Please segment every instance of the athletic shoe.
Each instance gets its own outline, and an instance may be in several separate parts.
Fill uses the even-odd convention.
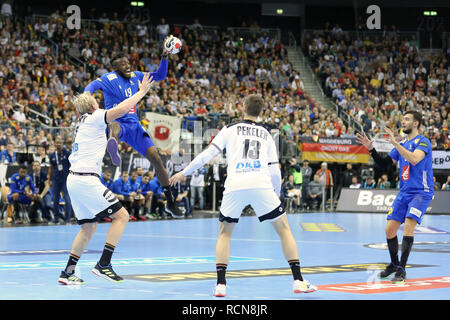
[[[404,269],[400,267],[399,268],[396,272],[393,279],[392,278],[391,283],[396,284],[403,284],[405,281],[406,277],[406,273]]]
[[[173,218],[183,218],[184,216],[184,215],[175,203],[170,204],[168,203],[165,207],[165,211],[170,214]]]
[[[299,280],[294,280],[293,287],[294,294],[295,293],[310,293],[318,290],[318,288],[316,286],[312,285],[306,280],[301,281]]]
[[[214,290],[213,296],[214,295],[216,297],[225,297],[226,295],[226,285],[224,284],[217,284]]]
[[[112,219],[108,217],[104,217],[103,220],[105,222],[112,222]]]
[[[137,221],[136,217],[135,217],[132,215],[131,214],[129,220],[132,221]]]
[[[67,273],[64,271],[62,271],[60,276],[58,280],[58,282],[63,284],[66,285],[80,285],[84,284],[84,281],[73,274],[71,275]]]
[[[123,278],[117,275],[113,269],[112,268],[111,264],[105,267],[101,267],[98,262],[95,267],[92,270],[93,273],[98,276],[105,279],[109,280],[113,282],[122,282]]]
[[[113,165],[118,166],[120,166],[121,162],[121,158],[119,153],[118,142],[114,137],[110,137],[107,142],[107,150],[111,158]]]
[[[396,272],[398,269],[400,267],[393,264],[391,262],[383,271],[378,274],[378,278],[382,279],[387,278],[392,274]]]
[[[146,221],[147,220],[144,216],[138,215],[137,220]]]

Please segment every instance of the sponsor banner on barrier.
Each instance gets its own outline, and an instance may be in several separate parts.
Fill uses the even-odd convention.
[[[301,137],[302,160],[308,159],[310,161],[320,161],[354,163],[369,163],[370,155],[367,149],[363,146],[357,143],[354,138],[341,138]]]
[[[437,150],[433,150],[432,152],[433,164],[433,169],[450,169],[450,151]]]
[[[146,112],[145,116],[148,121],[148,126],[147,131],[151,137],[155,145],[159,148],[165,150],[170,149],[177,148],[179,144],[181,123],[181,118],[173,116],[164,115],[157,113],[150,112]]]
[[[343,188],[340,195],[336,211],[347,212],[380,212],[387,213],[391,207],[399,191],[396,189],[355,189]],[[434,191],[434,197],[427,210],[427,213],[450,213],[450,202],[449,200],[450,192],[446,191]]]

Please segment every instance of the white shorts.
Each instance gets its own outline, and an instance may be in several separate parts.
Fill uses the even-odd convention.
[[[260,221],[272,220],[272,221],[278,218],[286,212],[281,205],[280,199],[276,194],[273,189],[247,189],[245,190],[232,191],[223,195],[222,203],[220,209],[220,215],[219,220],[231,223],[237,223],[243,210],[247,205],[251,205],[256,215]]]
[[[69,174],[67,178],[67,188],[78,224],[91,223],[99,221],[99,219],[112,215],[122,208],[122,204],[108,188],[102,184],[98,177],[89,175],[84,176]]]

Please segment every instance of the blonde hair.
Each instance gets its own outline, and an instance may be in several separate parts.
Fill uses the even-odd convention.
[[[93,104],[92,98],[93,100],[93,98],[89,92],[85,92],[77,95],[72,101],[75,107],[79,114],[83,114],[88,113],[91,111]]]

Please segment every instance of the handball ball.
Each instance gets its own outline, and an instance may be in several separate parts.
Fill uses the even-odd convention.
[[[171,36],[165,41],[164,46],[168,53],[173,54],[177,54],[181,49],[182,45],[181,40],[176,37],[172,36]]]

